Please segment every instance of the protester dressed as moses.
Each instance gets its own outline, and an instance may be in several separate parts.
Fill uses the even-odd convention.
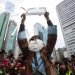
[[[39,35],[35,34],[35,35],[31,37],[29,41],[27,40],[25,32],[26,31],[25,26],[27,25],[24,24],[26,20],[26,15],[24,14],[21,15],[22,20],[21,21],[20,27],[18,33],[18,38],[17,36],[18,42],[18,44],[22,52],[23,56],[23,58],[22,58],[25,64],[26,64],[26,68],[25,71],[26,73],[24,74],[29,75],[56,75],[52,66],[50,59],[49,59],[54,48],[56,43],[57,37],[57,26],[52,23],[49,17],[49,12],[46,12],[44,15],[45,18],[47,22],[48,30],[47,29],[48,33],[47,38],[48,36],[46,45],[44,44],[42,39],[41,39]],[[29,29],[31,29],[30,27]]]

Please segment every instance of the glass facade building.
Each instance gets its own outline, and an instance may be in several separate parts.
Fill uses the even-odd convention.
[[[36,23],[34,26],[34,36],[35,34],[40,36],[40,37],[43,41],[46,46],[47,38],[47,33],[48,35],[47,31],[48,33],[47,29],[48,28],[46,28],[42,25],[40,23]]]
[[[11,20],[10,22],[9,20],[9,23],[6,36],[5,41],[5,48],[6,52],[10,51],[11,49],[13,51],[15,46],[16,36],[16,31],[12,37],[12,34],[17,25],[15,22],[16,21]]]
[[[8,24],[9,18],[9,13],[4,12],[4,14],[3,12],[0,16],[0,50],[3,49],[4,45],[4,38],[6,33],[6,29]]]
[[[63,34],[65,42],[68,52],[69,56],[73,54],[74,54],[75,50],[75,0],[64,0],[64,1],[59,4],[58,4],[56,8],[59,20]]]

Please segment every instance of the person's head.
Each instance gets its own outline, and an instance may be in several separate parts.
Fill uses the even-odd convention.
[[[4,54],[3,58],[6,59],[7,59],[7,54]]]
[[[61,70],[65,70],[66,68],[66,67],[64,62],[60,62],[59,66]]]
[[[41,38],[37,35],[36,35],[32,37],[31,38],[29,41],[29,50],[34,51],[32,52],[36,52],[42,50],[42,49],[44,46],[43,40],[41,40]]]
[[[75,74],[75,64],[73,67],[73,71]]]
[[[2,49],[1,52],[1,54],[5,54],[6,53],[4,49]]]
[[[75,55],[71,55],[71,61],[74,62],[75,62]]]

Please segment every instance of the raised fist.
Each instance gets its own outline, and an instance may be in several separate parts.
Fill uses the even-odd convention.
[[[49,12],[46,12],[44,15],[44,16],[48,21],[49,19]]]
[[[21,19],[21,24],[24,24],[24,22],[26,19],[26,15],[24,13],[21,15],[22,21]]]

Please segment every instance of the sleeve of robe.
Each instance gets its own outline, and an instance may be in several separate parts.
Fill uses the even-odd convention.
[[[26,59],[30,51],[28,49],[28,42],[26,37],[25,26],[24,24],[21,24],[18,32],[18,36],[17,39],[19,47],[23,54],[24,58],[25,59]]]
[[[49,20],[48,22],[47,20],[48,28],[48,33],[47,37],[48,35],[47,44],[46,46],[44,51],[43,49],[43,53],[46,57],[50,57],[52,52],[53,52],[53,50],[55,46],[57,38],[57,26],[56,25],[52,25],[54,24]]]
[[[56,43],[57,37],[57,26],[55,25],[50,25],[52,26],[48,26],[48,38],[46,47],[47,53],[47,54],[51,55],[51,53],[52,53]]]

